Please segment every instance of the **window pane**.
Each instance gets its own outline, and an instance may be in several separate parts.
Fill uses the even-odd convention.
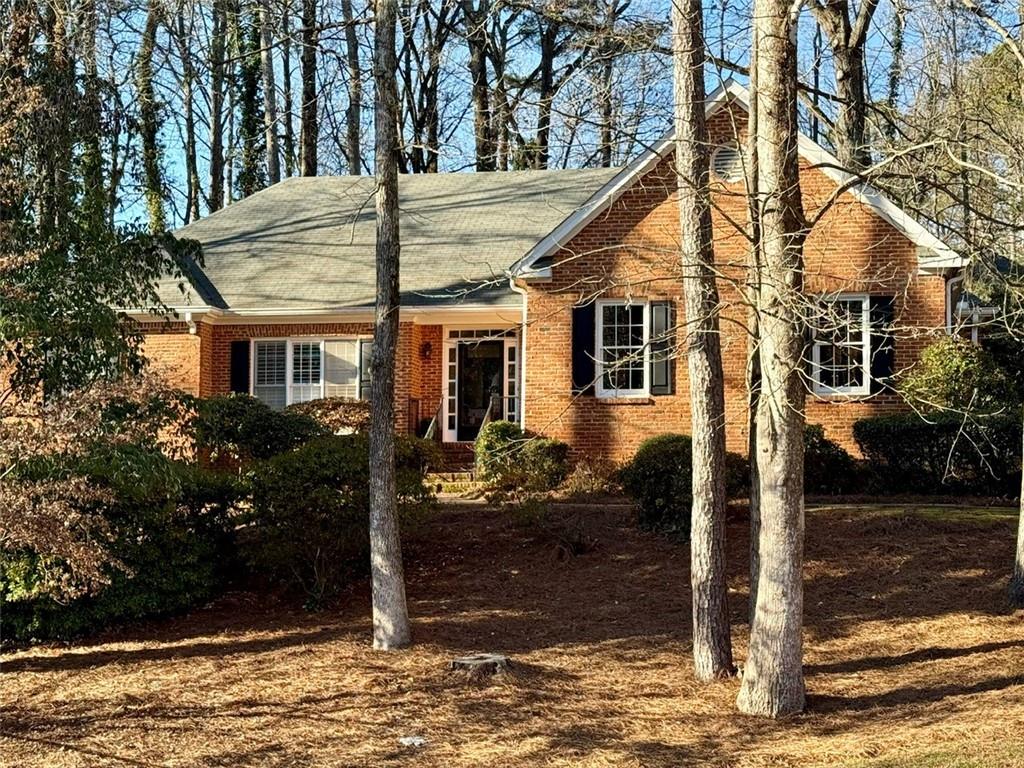
[[[292,359],[292,383],[291,402],[300,403],[319,398],[322,394],[320,382],[321,374],[321,359],[319,342],[300,342],[293,344]]]
[[[325,357],[324,362],[325,397],[337,397],[357,399],[359,395],[359,375],[358,342],[354,340],[334,340],[324,342]]]
[[[283,408],[286,404],[286,364],[287,344],[283,341],[256,341],[254,345],[255,356],[254,395],[269,406],[276,409]]]
[[[865,345],[868,340],[868,302],[859,299],[841,299],[823,305],[819,327],[814,344],[817,355],[818,367],[817,386],[840,391],[859,390],[867,384],[866,374]]]
[[[645,326],[645,304],[617,304],[602,306],[602,328],[599,358],[602,365],[602,388],[606,390],[641,391],[645,388],[646,376],[646,358],[644,346]]]

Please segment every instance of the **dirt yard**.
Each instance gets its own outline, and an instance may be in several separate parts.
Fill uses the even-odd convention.
[[[480,506],[447,507],[413,542],[406,555],[416,648],[380,655],[369,650],[368,585],[357,585],[338,611],[312,615],[244,595],[231,595],[202,611],[70,648],[38,648],[5,656],[0,691],[0,764],[7,766],[594,766],[1024,766],[1024,613],[1009,614],[1003,599],[1005,572],[1011,561],[1013,520],[1008,512],[842,508],[820,508],[808,512],[805,656],[809,706],[806,714],[778,723],[745,718],[735,712],[736,679],[706,686],[695,685],[690,672],[688,549],[636,530],[622,508],[587,512],[585,529],[597,547],[587,554],[558,558],[557,535],[548,528],[522,527]],[[514,674],[490,684],[471,683],[445,673],[450,658],[477,651],[507,652],[517,665]],[[729,526],[735,651],[742,663],[746,644],[745,525]],[[402,746],[399,739],[413,735],[427,740],[422,747]]]

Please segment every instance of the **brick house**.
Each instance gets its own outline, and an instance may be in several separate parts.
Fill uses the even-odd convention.
[[[690,421],[685,357],[674,354],[682,326],[678,231],[671,138],[667,137],[626,168],[401,176],[402,304],[397,365],[396,428],[420,434],[435,420],[439,439],[454,444],[472,441],[488,411],[569,443],[577,454],[626,460],[644,438],[669,431],[688,432]],[[203,245],[204,263],[192,269],[188,286],[162,285],[164,300],[177,314],[164,322],[146,322],[145,352],[157,368],[193,394],[248,392],[276,407],[323,396],[362,397],[366,390],[374,295],[372,178],[291,178],[178,231]],[[852,182],[828,151],[801,135],[801,188],[809,217],[827,204],[805,240],[806,292],[827,302],[849,321],[840,333],[818,334],[808,343],[808,422],[821,424],[832,438],[854,450],[850,427],[858,419],[903,408],[885,382],[914,363],[931,336],[954,325],[962,259],[874,188]],[[726,383],[728,448],[742,452],[746,444],[745,379],[747,340],[740,289],[748,256],[741,159],[746,90],[728,81],[708,99],[716,258],[721,272],[722,336]]]

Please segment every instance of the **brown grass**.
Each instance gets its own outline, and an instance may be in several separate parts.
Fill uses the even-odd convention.
[[[195,614],[70,648],[38,648],[8,655],[2,676],[0,764],[12,766],[733,766],[1024,766],[1024,621],[1004,608],[1003,586],[1012,546],[1012,518],[996,513],[962,517],[948,510],[829,508],[809,511],[805,649],[809,710],[781,723],[744,718],[734,711],[737,679],[701,687],[690,676],[687,548],[635,530],[623,509],[591,510],[586,525],[597,548],[566,560],[556,557],[557,532],[517,527],[479,505],[447,508],[410,547],[408,577],[416,647],[385,655],[369,650],[367,585],[355,587],[337,612],[310,615],[245,595],[232,595]],[[738,522],[730,526],[734,641],[741,662],[746,644],[745,528]],[[445,673],[451,658],[479,651],[506,652],[516,664],[514,672],[482,683]],[[424,736],[424,747],[401,746],[404,736]]]

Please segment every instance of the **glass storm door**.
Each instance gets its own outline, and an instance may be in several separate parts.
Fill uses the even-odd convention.
[[[503,362],[505,343],[500,340],[458,344],[458,403],[457,440],[462,441],[473,441],[477,435],[493,398],[497,409],[491,416],[492,421],[503,418],[501,410],[503,401]]]

